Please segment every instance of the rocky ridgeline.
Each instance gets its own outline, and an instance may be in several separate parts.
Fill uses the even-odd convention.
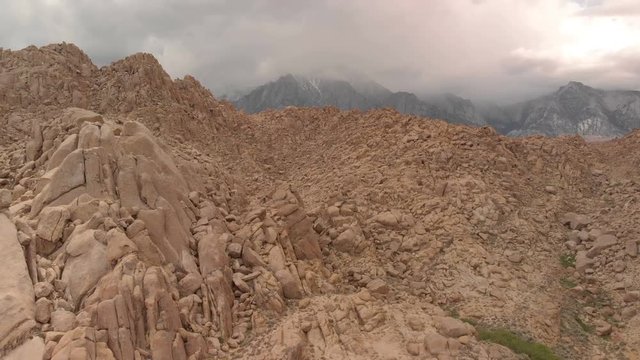
[[[237,347],[243,341],[252,322],[261,322],[257,308],[280,313],[285,311],[285,299],[299,298],[323,289],[323,272],[320,249],[304,209],[292,193],[284,190],[275,192],[265,207],[252,210],[243,219],[227,212],[226,204],[191,190],[170,156],[142,124],[130,121],[120,124],[85,110],[67,109],[62,117],[46,124],[34,126],[34,136],[25,149],[27,163],[17,173],[14,191],[2,190],[4,203],[12,222],[2,215],[3,240],[11,251],[4,254],[11,261],[7,280],[21,285],[7,299],[7,316],[3,321],[3,349],[37,330],[44,334],[45,357],[56,359],[112,358],[129,359],[151,356],[155,359],[200,358]],[[25,248],[25,263],[18,261],[18,243]],[[33,286],[24,286],[26,278]]]
[[[127,115],[149,127],[157,135],[169,133],[207,142],[213,137],[225,138],[228,131],[239,125],[242,117],[233,111],[231,105],[218,101],[193,77],[189,76],[173,81],[151,54],[139,53],[100,68],[96,67],[84,52],[72,44],[63,43],[39,47],[31,46],[18,51],[0,50],[0,123],[7,131],[0,134],[0,143],[7,144],[29,133],[29,116],[34,112],[47,119],[57,117],[61,109],[73,106],[92,110],[107,115]],[[218,144],[217,150],[227,152],[229,147]]]
[[[164,146],[141,123],[113,121],[86,110],[69,108],[60,117],[45,124],[34,123],[32,136],[24,150],[25,162],[16,173],[14,191],[2,190],[3,207],[7,211],[0,221],[8,267],[5,281],[10,292],[3,299],[7,315],[3,321],[3,350],[7,352],[26,339],[38,334],[9,356],[20,357],[23,352],[43,352],[43,358],[60,359],[200,359],[214,356],[231,357],[251,348],[242,346],[266,332],[287,332],[269,354],[274,358],[306,353],[305,343],[332,357],[382,353],[383,349],[364,349],[358,342],[358,331],[374,340],[383,325],[396,326],[410,344],[397,341],[391,345],[415,355],[422,352],[445,357],[463,352],[487,353],[485,346],[472,339],[473,327],[451,318],[434,305],[421,319],[406,320],[415,323],[413,333],[404,334],[404,323],[389,322],[386,313],[397,309],[387,309],[383,300],[390,289],[382,278],[359,278],[361,290],[353,295],[326,296],[343,287],[339,272],[331,271],[325,264],[329,243],[338,252],[357,255],[369,248],[359,220],[374,227],[405,228],[413,221],[395,212],[382,213],[368,220],[357,215],[358,207],[341,202],[327,208],[323,214],[307,214],[300,194],[286,186],[278,188],[242,213],[231,213],[226,198],[193,191]],[[307,309],[272,330],[270,323],[288,311],[290,300],[302,300],[297,305]],[[355,331],[346,345],[332,338],[342,331],[339,324],[327,325],[328,317],[344,317],[343,328]],[[423,342],[426,323],[433,325]],[[319,302],[310,303],[309,296],[320,296]]]
[[[515,359],[523,357],[500,345],[480,340],[485,329],[502,328],[522,338],[542,342],[565,359],[637,358],[640,345],[638,230],[632,225],[640,221],[637,199],[640,157],[637,132],[612,142],[588,143],[579,137],[514,139],[503,137],[488,128],[469,128],[384,110],[366,112],[292,108],[246,116],[214,98],[193,79],[171,80],[153,57],[140,53],[98,70],[78,48],[66,44],[0,52],[0,118],[4,129],[0,134],[0,255],[6,276],[0,277],[0,308],[7,309],[0,324],[0,350],[10,358],[81,359]]]

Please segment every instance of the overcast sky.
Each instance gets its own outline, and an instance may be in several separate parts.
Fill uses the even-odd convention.
[[[65,41],[77,44],[100,66],[133,53],[143,51],[153,53],[173,78],[192,73],[217,95],[256,86],[286,73],[313,73],[324,69],[347,68],[363,73],[390,89],[412,91],[418,94],[452,92],[472,99],[508,102],[551,91],[570,80],[578,80],[597,87],[640,89],[640,0],[262,0],[0,0],[0,47],[19,49],[31,44],[40,45]]]

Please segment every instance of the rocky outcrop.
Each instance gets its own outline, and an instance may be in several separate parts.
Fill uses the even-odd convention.
[[[419,358],[518,359],[508,348],[478,340],[491,330],[542,343],[564,359],[634,358],[638,348],[638,233],[632,225],[640,221],[637,199],[639,136],[635,133],[614,142],[588,143],[578,137],[508,139],[487,128],[457,126],[385,110],[363,113],[324,109],[287,109],[246,116],[220,104],[192,79],[170,80],[152,57],[139,54],[86,75],[95,86],[85,94],[91,110],[104,101],[104,113],[60,106],[24,92],[24,105],[0,103],[0,118],[7,127],[0,131],[0,204],[7,273],[0,283],[9,317],[0,321],[2,351],[12,358],[77,359],[322,359]],[[26,67],[15,60],[23,55],[56,57],[44,48],[4,54],[0,62]]]
[[[280,314],[286,309],[286,299],[298,299],[331,288],[322,281],[324,273],[318,237],[299,197],[287,189],[276,190],[267,204],[250,210],[242,218],[228,213],[228,204],[194,191],[177,166],[165,145],[161,144],[143,124],[131,121],[113,121],[86,110],[70,107],[56,120],[33,127],[34,131],[58,134],[49,142],[28,143],[31,153],[36,154],[34,169],[29,180],[34,188],[19,200],[24,204],[12,212],[19,230],[2,214],[2,231],[12,258],[11,273],[16,275],[7,286],[6,307],[13,318],[6,317],[7,334],[2,334],[2,349],[7,350],[28,337],[37,320],[45,334],[47,358],[100,358],[131,359],[150,356],[155,359],[205,358],[237,347],[245,341],[251,324],[261,311]],[[26,265],[20,249],[20,243],[27,245]]]
[[[4,213],[0,213],[0,246],[1,250],[0,257],[4,274],[0,278],[0,308],[2,308],[2,319],[0,323],[0,355],[19,345],[31,336],[31,333],[35,326],[35,314],[34,291],[20,243],[18,242],[17,229]]]
[[[386,108],[392,108],[404,114],[410,114],[425,117],[441,119],[454,123],[474,125],[484,125],[485,121],[470,101],[451,94],[447,94],[427,99],[419,99],[416,95],[406,92],[392,92],[371,80],[361,79],[343,79],[331,77],[311,77],[287,74],[276,80],[260,86],[236,100],[234,104],[239,108],[248,113],[256,113],[271,109],[282,109],[290,106],[301,107],[327,107],[331,106],[346,110],[366,110]]]

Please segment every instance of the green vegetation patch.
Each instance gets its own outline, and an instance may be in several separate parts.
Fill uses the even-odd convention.
[[[575,261],[576,263],[575,255],[571,254],[564,254],[560,256],[560,260],[561,264],[564,268],[575,267]]]
[[[573,288],[578,285],[573,281],[571,279],[565,278],[561,278],[560,281],[561,284],[564,288],[571,289]]]
[[[593,331],[593,326],[588,324],[583,321],[580,317],[576,316],[575,319],[575,320],[583,331],[587,333],[592,333]]]
[[[477,328],[479,339],[499,344],[504,346],[519,354],[525,354],[532,360],[561,360],[548,347],[543,344],[529,341],[518,335],[506,329],[501,329],[497,328],[493,329],[487,328]]]

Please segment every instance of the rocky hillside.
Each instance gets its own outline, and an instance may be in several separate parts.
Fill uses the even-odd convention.
[[[442,119],[455,123],[474,125],[485,125],[484,120],[475,110],[470,101],[448,94],[426,100],[422,100],[412,93],[404,92],[393,92],[372,81],[359,79],[351,81],[322,78],[311,78],[303,76],[285,75],[274,81],[258,87],[235,102],[236,106],[248,113],[255,113],[269,109],[281,109],[288,106],[305,107],[320,107],[333,106],[343,110],[350,110],[354,109],[365,110],[380,108],[393,108],[402,113]]]
[[[0,80],[18,90],[0,87],[3,128],[0,151],[0,263],[4,264],[0,285],[0,356],[12,359],[522,359],[640,359],[640,269],[638,250],[640,135],[636,131],[619,140],[589,144],[579,137],[508,138],[488,128],[469,127],[403,114],[393,110],[344,111],[334,108],[291,108],[246,115],[217,100],[194,79],[171,80],[150,55],[137,54],[98,70],[76,46],[62,44],[0,53]]]

